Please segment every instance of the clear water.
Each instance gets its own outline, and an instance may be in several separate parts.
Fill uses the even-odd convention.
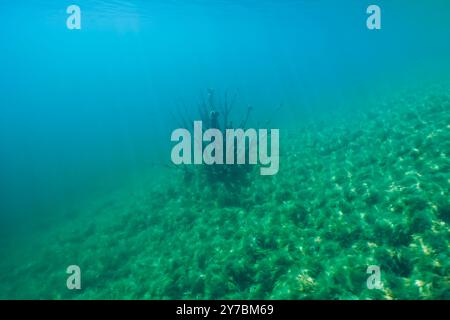
[[[366,27],[368,3],[359,1],[96,1],[76,0],[81,10],[81,30],[67,30],[65,1],[1,1],[0,6],[0,275],[0,298],[78,299],[256,298],[261,299],[449,299],[449,275],[448,239],[450,166],[449,155],[450,93],[448,85],[450,70],[450,6],[448,1],[375,1],[382,9],[382,30],[370,31]],[[179,126],[181,112],[195,119],[200,98],[211,87],[217,96],[238,92],[232,116],[238,124],[249,104],[253,107],[248,126],[258,127],[270,120],[270,128],[280,128],[280,171],[276,176],[260,177],[256,170],[240,174],[233,182],[240,187],[230,187],[228,182],[207,180],[199,167],[193,170],[187,180],[182,171],[170,165],[171,131]],[[66,267],[75,264],[82,269],[82,290],[66,289]],[[368,265],[380,265],[384,289],[370,291],[366,286]]]

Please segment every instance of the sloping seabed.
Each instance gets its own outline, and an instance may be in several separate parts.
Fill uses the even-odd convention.
[[[187,179],[182,170],[168,170],[162,183],[152,183],[138,193],[126,192],[100,201],[72,220],[36,240],[27,248],[15,247],[14,252],[0,262],[0,298],[127,299],[209,298],[249,299],[450,299],[449,221],[450,217],[450,91],[431,90],[424,93],[406,94],[389,102],[382,103],[355,120],[314,123],[289,132],[281,131],[280,172],[274,177],[260,176],[255,169],[237,186],[226,187],[220,183],[205,183],[198,174]],[[67,290],[65,268],[71,264],[80,265],[82,272],[82,290],[77,292]],[[369,290],[366,285],[368,265],[380,265],[383,284],[382,290]]]

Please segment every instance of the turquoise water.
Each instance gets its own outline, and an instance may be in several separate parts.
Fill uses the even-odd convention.
[[[367,1],[121,1],[75,1],[81,10],[81,30],[68,30],[66,9],[72,2],[20,1],[0,3],[0,246],[0,299],[69,299],[218,299],[449,299],[449,241],[450,129],[450,6],[447,1],[414,2],[406,1],[375,1],[382,11],[381,30],[367,30]],[[280,169],[275,176],[261,176],[255,167],[174,166],[171,162],[171,131],[183,125],[183,119],[200,120],[198,105],[211,94],[215,104],[236,98],[230,118],[237,127],[251,105],[247,128],[280,128]],[[68,265],[80,265],[82,290],[69,290],[66,285]],[[380,266],[383,289],[369,290],[366,285],[368,265]]]

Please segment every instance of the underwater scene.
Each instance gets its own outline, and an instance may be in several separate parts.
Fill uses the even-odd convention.
[[[450,2],[446,0],[415,1],[361,0],[110,0],[19,0],[0,2],[0,250],[0,299],[220,299],[357,300],[450,299]]]

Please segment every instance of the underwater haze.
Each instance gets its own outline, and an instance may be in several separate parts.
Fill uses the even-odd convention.
[[[0,299],[450,299],[449,218],[450,214],[450,3],[446,0],[414,1],[255,0],[87,1],[16,0],[0,2],[0,258]],[[199,120],[210,120],[215,111],[223,128],[279,129],[279,171],[273,175],[260,175],[259,165],[175,165],[171,158],[171,132]],[[365,10],[374,3],[381,9],[381,29],[370,30],[366,23],[370,15]],[[81,273],[81,288],[69,288],[67,267],[77,265]],[[70,4],[80,7],[80,28],[69,29]],[[380,269],[382,285],[369,286],[370,266]]]

